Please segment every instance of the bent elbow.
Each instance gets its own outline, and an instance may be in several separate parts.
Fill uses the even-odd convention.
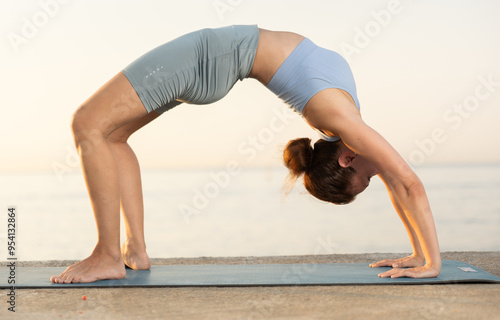
[[[419,178],[415,176],[415,177],[406,187],[406,192],[408,196],[412,198],[417,197],[426,196],[425,189],[423,184]]]

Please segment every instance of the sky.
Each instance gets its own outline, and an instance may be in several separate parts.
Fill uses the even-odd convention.
[[[439,163],[485,163],[500,162],[499,136],[500,98],[500,5],[499,1],[426,1],[422,0],[344,1],[320,0],[228,0],[138,1],[54,0],[24,1],[2,0],[1,20],[0,99],[0,147],[3,152],[0,161],[0,173],[27,171],[75,171],[79,166],[70,130],[71,114],[102,85],[136,58],[153,48],[186,33],[208,27],[213,28],[236,24],[257,24],[264,29],[292,31],[306,36],[320,46],[339,52],[348,60],[354,74],[364,120],[379,132],[414,166]],[[250,166],[280,166],[282,149],[288,140],[298,137],[318,138],[304,121],[268,90],[255,80],[247,79],[238,83],[224,99],[209,106],[182,105],[166,113],[134,135],[130,141],[144,169],[158,168],[225,166],[233,161]]]

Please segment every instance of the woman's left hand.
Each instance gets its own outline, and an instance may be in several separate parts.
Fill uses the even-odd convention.
[[[393,267],[393,269],[382,273],[378,274],[379,277],[389,277],[393,278],[404,277],[418,278],[435,277],[439,274],[440,268],[432,267],[428,265],[429,264],[424,265],[424,258],[413,254],[404,258],[396,259],[388,259],[376,262],[377,263],[370,264],[370,267],[382,267],[386,266]]]
[[[378,276],[383,278],[387,277],[396,278],[402,277],[419,278],[429,278],[436,277],[440,271],[440,267],[433,266],[427,265],[412,268],[408,268],[404,269],[400,268],[395,268],[380,274]]]

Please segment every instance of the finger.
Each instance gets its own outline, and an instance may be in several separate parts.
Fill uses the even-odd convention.
[[[408,256],[404,258],[396,259],[390,261],[394,261],[393,262],[391,266],[394,268],[402,268],[409,267],[413,266],[410,264],[412,264]]]
[[[414,267],[419,265],[411,261],[400,259],[398,260],[396,260],[392,266],[394,268],[399,268]]]
[[[391,274],[391,278],[398,278],[405,277],[409,277],[408,273],[407,272],[408,269],[397,269],[400,271],[396,273],[395,272],[392,276]]]
[[[377,267],[388,266],[392,266],[395,262],[395,260],[391,259],[387,259],[368,265],[371,267]]]
[[[399,274],[397,274],[394,276],[391,277],[394,278],[402,277],[417,278],[422,278],[429,277],[428,272],[419,268],[411,268],[407,269],[402,269],[404,270],[404,274],[403,275]]]
[[[418,260],[413,259],[409,259],[405,258],[406,259],[400,259],[395,261],[395,262],[392,266],[396,268],[396,267],[403,268],[411,268],[418,267],[423,265],[423,262]]]
[[[396,269],[392,269],[382,273],[378,274],[378,276],[383,278],[390,277],[395,274],[396,274],[402,270],[404,270],[405,269],[394,268]]]
[[[399,269],[403,271],[400,273],[396,273],[391,276],[393,278],[405,277],[414,278],[422,278],[429,277],[429,273],[423,268],[421,267],[417,267],[415,268]]]

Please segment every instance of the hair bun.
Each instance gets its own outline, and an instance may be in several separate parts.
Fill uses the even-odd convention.
[[[311,145],[311,139],[307,138],[297,138],[299,139],[290,140],[284,150],[283,158],[285,166],[290,170],[290,174],[297,177],[306,172],[312,163],[313,153],[313,149]]]

